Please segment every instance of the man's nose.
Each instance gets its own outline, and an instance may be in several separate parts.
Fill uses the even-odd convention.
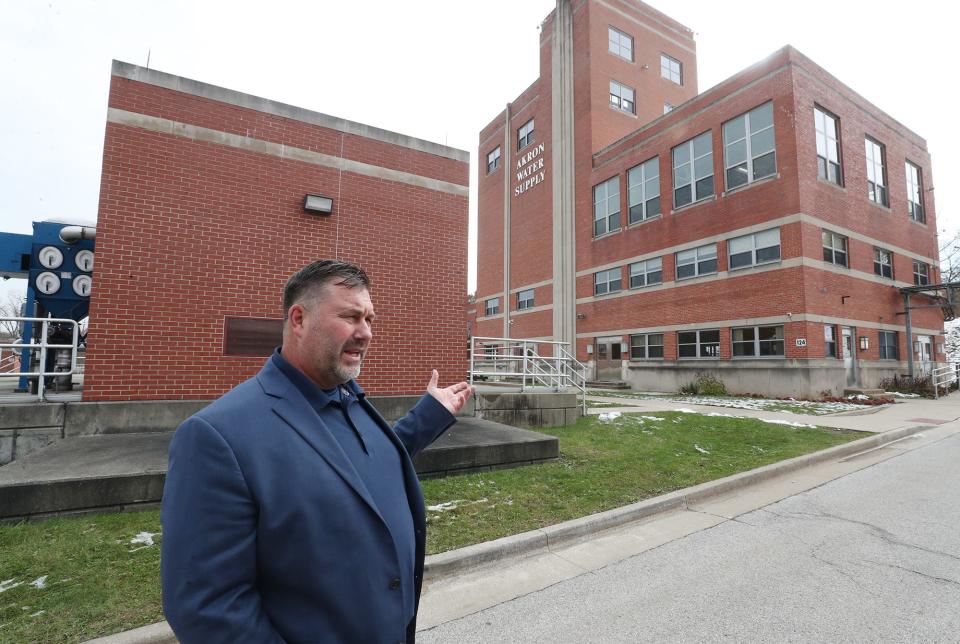
[[[372,328],[369,322],[364,320],[360,322],[355,330],[354,337],[366,341],[372,340]]]

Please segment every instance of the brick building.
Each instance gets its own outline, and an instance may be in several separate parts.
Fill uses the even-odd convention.
[[[337,258],[361,264],[370,275],[377,316],[375,336],[360,381],[370,394],[421,393],[434,367],[445,381],[462,377],[466,370],[463,295],[466,291],[469,154],[463,151],[117,61],[113,64],[104,150],[98,223],[96,279],[91,299],[84,400],[201,399],[216,397],[259,370],[269,349],[279,343],[282,287],[290,273],[316,258]],[[329,213],[306,211],[306,194],[329,198]],[[438,288],[436,275],[443,275],[443,288]]]
[[[811,396],[852,386],[876,386],[885,377],[907,371],[908,350],[923,364],[943,359],[943,313],[935,307],[912,312],[912,343],[907,340],[901,287],[938,282],[939,263],[929,155],[924,141],[789,45],[700,95],[697,91],[696,47],[690,30],[638,0],[561,0],[541,26],[540,77],[480,132],[477,336],[569,341],[597,379],[627,381],[637,389],[670,390],[693,380],[698,371],[720,375],[732,391]]]

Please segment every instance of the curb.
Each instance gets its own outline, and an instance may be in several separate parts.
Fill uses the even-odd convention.
[[[426,557],[424,569],[424,582],[432,581],[497,563],[512,558],[519,558],[548,552],[553,548],[592,536],[599,532],[618,527],[663,513],[686,508],[690,505],[708,498],[722,495],[812,465],[882,446],[930,428],[930,425],[918,425],[885,432],[816,452],[804,455],[662,495],[626,506],[567,521],[562,523]],[[176,644],[177,640],[166,621],[88,641],[86,644]]]

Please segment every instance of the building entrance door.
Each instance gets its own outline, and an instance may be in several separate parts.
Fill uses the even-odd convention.
[[[602,381],[620,381],[622,376],[621,367],[622,352],[621,341],[621,337],[613,337],[597,338],[595,342],[596,370],[596,379]]]
[[[846,380],[847,386],[858,386],[858,380],[855,360],[854,345],[854,339],[855,335],[852,327],[841,327],[842,341],[842,348],[844,365],[846,373]]]
[[[917,349],[916,354],[919,367],[919,374],[925,376],[930,374],[933,368],[932,355],[932,345],[931,336],[917,336],[916,345]]]

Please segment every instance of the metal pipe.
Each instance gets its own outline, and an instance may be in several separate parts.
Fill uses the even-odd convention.
[[[76,226],[66,226],[59,231],[60,239],[65,243],[72,244],[78,241],[87,239],[92,240],[96,238],[96,227]]]
[[[904,298],[905,322],[907,341],[908,373],[909,378],[914,379],[913,342],[912,325],[910,301],[910,292],[903,293]]]

